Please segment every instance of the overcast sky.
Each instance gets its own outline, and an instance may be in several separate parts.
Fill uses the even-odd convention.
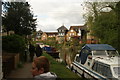
[[[36,17],[37,19],[37,30],[41,30],[40,29],[45,32],[52,31],[57,31],[57,27],[58,28],[64,24],[64,26],[68,28],[68,30],[70,26],[73,25],[84,25],[84,21],[83,16],[84,13],[83,8],[81,4],[83,3],[82,0],[27,0],[31,6],[32,10],[34,14],[34,15],[38,16]]]
[[[83,17],[83,14],[85,14],[85,8],[83,8],[84,2],[82,1],[101,1],[99,2],[103,1],[108,2],[108,0],[25,0],[30,4],[32,9],[31,9],[36,17],[37,19],[37,31],[41,29],[42,31],[46,32],[57,31],[57,29],[63,25],[69,29],[70,26],[75,25],[84,25],[85,23],[85,21]],[[13,1],[17,2],[22,1],[26,1],[24,0],[2,0],[5,1]],[[109,0],[109,2],[116,1],[118,2],[120,0]]]

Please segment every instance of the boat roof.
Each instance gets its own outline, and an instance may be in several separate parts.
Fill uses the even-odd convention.
[[[114,50],[116,49],[111,46],[112,45],[105,44],[87,44],[83,47],[91,50]]]

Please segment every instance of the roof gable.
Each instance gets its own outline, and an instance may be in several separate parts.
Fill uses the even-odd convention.
[[[69,30],[63,25],[56,30]]]
[[[41,30],[37,31],[37,33],[44,33],[42,32],[44,31]]]

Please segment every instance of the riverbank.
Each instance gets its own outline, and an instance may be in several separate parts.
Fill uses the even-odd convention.
[[[58,78],[62,78],[62,80],[65,79],[63,80],[70,79],[76,79],[74,80],[78,79],[82,80],[84,79],[80,77],[76,74],[66,67],[67,66],[62,63],[57,62],[57,61],[46,53],[44,53],[43,56],[45,56],[49,59],[50,63],[50,71],[56,73],[58,77]]]

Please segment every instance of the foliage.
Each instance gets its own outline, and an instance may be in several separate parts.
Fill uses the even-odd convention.
[[[7,32],[11,30],[12,30],[16,33],[14,34],[23,35],[28,35],[35,31],[36,29],[36,19],[33,18],[34,16],[32,12],[30,10],[30,5],[26,2],[3,2],[2,18],[3,25]]]
[[[24,51],[25,47],[25,41],[21,36],[17,35],[10,35],[8,36],[2,36],[2,49],[5,51],[15,53],[20,53]]]
[[[48,38],[48,39],[44,41],[39,41],[47,45],[54,47],[58,50],[62,48],[61,47],[64,45],[62,44],[58,44],[58,43],[55,38]]]
[[[54,46],[55,47],[57,43],[56,39],[53,37],[52,38],[48,38],[46,41],[46,45],[47,44],[51,46]]]
[[[100,38],[102,43],[105,43],[111,41],[112,37],[113,36],[117,36],[116,31],[117,30],[116,23],[116,19],[115,21],[116,16],[111,12],[107,13],[102,13],[102,14],[98,16],[97,20],[94,22],[94,26],[91,28],[93,31],[93,35],[96,36]],[[112,32],[113,35],[112,36],[110,35]],[[110,36],[111,39],[109,39]]]
[[[78,52],[78,48],[77,47],[79,46],[71,46],[69,49],[70,56],[71,60],[71,63],[73,61],[75,56]]]
[[[80,48],[81,44],[79,44],[79,39],[75,37],[73,38],[71,38],[71,40],[67,42],[65,42],[65,44],[61,47],[60,52],[60,56],[65,62],[65,63],[69,65],[70,63],[71,65],[71,63],[74,59],[75,55],[77,54],[80,49],[81,51],[81,46]]]
[[[109,44],[116,48],[116,49],[120,51],[119,35],[120,34],[119,29],[120,31],[119,27],[120,29],[120,21],[119,23],[120,19],[120,7],[119,9],[120,5],[120,2],[114,3],[116,2],[114,2],[110,3],[112,2],[108,3],[104,3],[104,5],[101,4],[102,6],[101,5],[101,9],[104,8],[108,7],[112,9],[111,10],[106,12],[107,11],[102,11],[97,12],[98,13],[96,18],[95,15],[93,16],[89,16],[87,19],[88,26],[90,26],[90,30],[92,31],[92,35],[93,35],[98,38],[100,39],[100,43]],[[95,9],[97,9],[97,11],[98,11],[98,9],[97,7],[99,7],[100,9],[100,6],[97,6],[96,5]],[[93,10],[90,8],[89,8],[89,9]],[[112,4],[112,3],[113,3],[113,6]],[[94,13],[94,11],[92,12]]]
[[[90,1],[84,3],[86,4],[84,5],[86,10],[86,14],[84,15],[84,19],[85,18],[87,22],[91,20],[89,20],[91,17],[92,21],[95,21],[101,11],[102,12],[106,10],[103,9],[107,8],[106,11],[110,10],[110,8],[111,8],[115,7],[116,3],[117,2],[99,2],[95,1],[97,2],[92,1],[88,2]],[[107,9],[108,9],[109,10],[107,10]]]
[[[118,33],[117,40],[118,44],[116,43],[117,48],[120,54],[120,42],[119,44],[120,38],[120,1],[116,4],[115,8],[115,12],[117,17],[116,23],[117,21],[116,25],[117,29],[117,35]]]

